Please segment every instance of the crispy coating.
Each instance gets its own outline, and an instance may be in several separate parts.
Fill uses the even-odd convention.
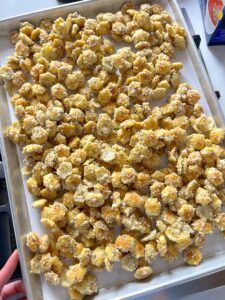
[[[43,177],[43,185],[51,191],[58,190],[60,187],[59,177],[56,175],[52,173],[48,174]]]
[[[124,201],[126,204],[127,205],[131,207],[140,207],[138,208],[143,207],[145,200],[143,197],[136,192],[129,192],[125,194]]]
[[[50,245],[50,243],[49,236],[46,234],[42,236],[39,241],[39,250],[41,253],[45,253],[47,252]]]
[[[139,268],[135,271],[134,276],[137,280],[142,280],[148,278],[152,273],[153,272],[151,267],[147,266],[144,266]]]
[[[161,192],[163,202],[168,203],[173,203],[177,198],[177,189],[175,187],[171,186],[167,185],[169,186],[167,186],[162,190],[162,194]]]
[[[130,272],[134,272],[137,269],[138,265],[138,260],[132,256],[132,255],[128,253],[129,254],[124,255],[121,259],[121,264],[123,269]]]
[[[46,272],[50,271],[53,263],[53,258],[50,253],[45,253],[47,254],[43,254],[41,257],[40,263],[41,267],[41,270],[42,272]]]
[[[98,247],[96,248],[92,251],[91,264],[99,268],[104,266],[105,256],[105,251],[104,247]]]
[[[75,250],[76,243],[73,238],[69,235],[63,235],[58,238],[56,243],[56,247],[60,252],[62,256],[67,256],[68,254],[72,255]]]
[[[146,262],[150,264],[157,258],[158,254],[158,249],[156,241],[153,240],[151,241],[145,245],[145,254],[144,252]]]
[[[66,276],[68,281],[71,285],[79,283],[83,281],[85,274],[86,276],[87,270],[83,265],[77,264],[75,265],[70,266],[66,273]]]
[[[180,216],[184,222],[190,222],[192,218],[193,217],[195,212],[195,208],[191,205],[187,204],[183,204],[178,211],[179,218]]]
[[[41,274],[42,270],[41,272],[41,265],[40,261],[41,259],[41,255],[39,254],[35,254],[35,255],[30,261],[30,272],[34,274]]]
[[[201,204],[203,206],[208,205],[212,200],[210,196],[210,195],[209,191],[200,187],[196,190],[196,197],[195,195],[196,202],[197,204]]]
[[[39,247],[40,243],[39,237],[35,233],[31,232],[28,234],[27,235],[26,240],[26,244],[30,251],[35,252],[37,252]]]
[[[67,210],[67,209],[62,203],[58,202],[55,202],[51,205],[47,206],[43,208],[41,215],[42,218],[46,218],[51,220],[55,222],[63,221],[63,220],[65,217]]]
[[[73,288],[69,288],[69,296],[71,300],[82,300],[84,297],[84,295],[83,295],[78,291],[74,288],[72,287]],[[75,23],[74,25],[76,25]]]
[[[156,199],[158,198],[148,198],[145,203],[145,210],[146,214],[150,217],[154,216],[158,216],[160,214],[161,208],[161,203]]]
[[[97,282],[96,278],[92,275],[87,275],[83,278],[85,279],[80,283],[74,285],[74,288],[83,295],[91,295],[97,292]]]
[[[206,169],[206,176],[209,182],[213,184],[214,186],[218,186],[222,184],[224,181],[222,173],[217,169],[213,167]]]
[[[169,240],[175,242],[180,250],[184,250],[185,249],[190,245],[192,241],[190,235],[192,232],[193,234],[193,229],[186,223],[178,219],[175,223],[168,227],[165,232],[166,235]]]
[[[70,299],[79,299],[97,292],[97,282],[94,276],[88,273],[93,269],[111,271],[115,262],[121,262],[123,269],[134,273],[134,277],[139,280],[149,277],[153,271],[150,266],[160,255],[166,262],[174,262],[182,250],[186,264],[198,265],[202,258],[199,248],[203,245],[205,234],[210,234],[216,226],[224,235],[225,227],[224,215],[221,211],[224,200],[225,151],[222,145],[225,129],[217,128],[212,119],[206,116],[198,102],[202,96],[179,76],[184,63],[174,60],[177,51],[186,47],[186,30],[178,25],[159,4],[142,4],[138,8],[128,1],[117,13],[100,13],[94,18],[86,18],[75,12],[53,21],[46,19],[36,26],[24,21],[18,31],[11,34],[11,40],[15,47],[15,52],[0,69],[0,77],[4,82],[18,121],[6,129],[5,135],[21,148],[24,158],[24,173],[27,177],[27,189],[35,198],[31,206],[40,209],[41,222],[49,232],[40,237],[33,233],[28,233],[26,241],[28,247],[34,255],[30,262],[31,273],[43,274],[48,283],[69,288]],[[123,47],[117,47],[122,41]]]
[[[199,248],[198,248],[194,246],[191,246],[187,248],[184,253],[184,261],[189,265],[196,266],[200,264],[198,263],[200,263],[202,259],[202,255]]]
[[[116,247],[122,252],[130,252],[134,249],[135,245],[135,238],[133,238],[133,237],[126,234],[118,236],[115,242]]]
[[[60,279],[58,275],[59,274],[54,273],[56,272],[50,271],[45,273],[44,272],[44,276],[48,284],[53,285],[59,285],[60,283]]]
[[[215,223],[217,227],[220,231],[224,231],[225,229],[225,214],[223,213],[218,213],[215,219]]]

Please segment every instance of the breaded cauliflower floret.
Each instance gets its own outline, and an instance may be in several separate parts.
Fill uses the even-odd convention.
[[[73,171],[72,166],[73,165],[69,162],[62,162],[59,166],[57,170],[57,175],[60,177],[58,178],[65,179],[70,175],[71,175]]]
[[[145,258],[146,262],[150,264],[151,263],[157,258],[158,254],[157,244],[155,240],[151,241],[145,245]]]
[[[194,149],[199,150],[203,149],[205,146],[205,138],[203,134],[196,134],[198,133],[190,135],[188,140],[188,144],[194,148]]]
[[[214,143],[216,144],[220,144],[224,139],[225,133],[224,129],[219,128],[215,128],[211,130],[209,136],[210,140]]]
[[[31,232],[27,234],[26,239],[26,244],[30,251],[35,252],[37,252],[39,248],[40,242],[40,240],[38,236],[33,232]]]
[[[144,266],[139,268],[135,271],[134,276],[137,280],[142,280],[148,278],[152,273],[153,272],[151,267],[147,266]]]
[[[196,190],[196,197],[195,195],[196,203],[203,205],[202,206],[208,205],[212,200],[211,196],[210,198],[210,194],[207,190],[200,187]]]
[[[48,271],[50,272],[46,272],[44,275],[45,278],[48,284],[53,285],[58,285],[60,284],[60,280],[59,275],[52,271]]]
[[[41,266],[40,259],[41,261],[41,256],[40,254],[36,254],[30,261],[30,272],[34,274],[40,274],[41,272]]]
[[[43,177],[43,182],[44,186],[50,190],[55,191],[53,190],[58,190],[60,188],[60,184],[59,177],[56,175],[52,173],[48,174]]]
[[[157,198],[148,198],[145,203],[145,210],[146,214],[150,217],[157,216],[160,214],[161,208],[161,204],[158,200]]]
[[[173,203],[177,198],[177,189],[175,187],[167,185],[162,191],[161,193],[162,199],[164,203]]]
[[[75,249],[76,243],[74,239],[69,235],[63,235],[58,238],[56,243],[56,247],[60,252],[63,256],[70,254],[72,255]]]
[[[130,166],[126,165],[124,165],[121,171],[121,179],[123,183],[128,185],[134,183],[134,182],[136,178],[137,174],[135,170],[135,169]]]
[[[224,181],[222,173],[220,171],[213,167],[206,169],[206,176],[209,182],[213,184],[214,186],[218,186],[222,184]]]
[[[143,207],[145,200],[142,196],[137,193],[138,192],[132,191],[134,192],[129,192],[125,194],[124,201],[126,204],[127,205],[131,207],[139,207],[139,208]]]
[[[51,92],[53,97],[60,100],[66,97],[67,96],[67,92],[65,88],[62,84],[57,83],[57,85],[56,83],[53,87],[52,85]]]
[[[99,268],[104,266],[105,258],[105,251],[104,247],[98,247],[96,248],[92,251],[91,264],[97,267],[99,267]]]
[[[79,88],[83,86],[84,82],[84,76],[81,71],[75,71],[72,73],[67,75],[65,82],[66,87],[70,90],[74,90],[73,91],[78,89]]]
[[[187,248],[184,253],[184,261],[189,265],[196,266],[200,264],[198,263],[200,263],[202,259],[202,255],[199,248],[198,248],[194,246],[191,246]]]
[[[138,266],[138,260],[129,253],[125,255],[121,258],[121,264],[123,269],[127,271],[132,272],[136,270]]]
[[[135,239],[133,237],[126,234],[118,236],[115,242],[116,247],[122,252],[126,252],[125,253],[133,251],[133,250],[135,246]]]
[[[111,118],[107,115],[109,114],[100,114],[98,119],[97,126],[97,132],[99,136],[105,137],[109,136],[112,132],[113,128],[112,127],[112,123]]]
[[[86,275],[83,281],[74,285],[73,287],[79,292],[83,295],[91,295],[97,292],[97,282],[96,278],[92,275]]]
[[[180,216],[184,222],[190,222],[194,214],[195,210],[195,208],[191,205],[187,204],[183,204],[178,211],[179,218]]]
[[[46,206],[43,209],[41,214],[42,218],[45,218],[53,220],[54,222],[63,221],[67,212],[67,208],[62,203],[58,202],[54,202],[52,205]]]
[[[68,281],[71,285],[76,284],[82,282],[87,272],[87,269],[79,264],[75,264],[75,265],[70,266],[66,273],[66,276]]]

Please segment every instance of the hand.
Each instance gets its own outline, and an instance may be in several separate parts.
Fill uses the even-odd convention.
[[[18,251],[16,250],[15,250],[6,263],[0,272],[0,300],[5,300],[12,296],[14,296],[20,294],[25,294],[25,289],[21,280],[15,281],[7,284],[7,283],[11,277],[15,270],[19,261]],[[23,300],[27,300],[27,298],[23,298]]]

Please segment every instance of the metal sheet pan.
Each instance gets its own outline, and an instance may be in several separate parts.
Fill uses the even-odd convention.
[[[21,154],[17,147],[3,137],[3,132],[6,127],[9,126],[14,118],[12,106],[1,82],[0,85],[0,131],[1,147],[6,179],[13,218],[15,231],[20,255],[23,277],[27,292],[28,300],[34,300],[44,299],[51,300],[63,300],[68,297],[62,288],[54,287],[48,287],[41,277],[29,274],[28,262],[30,258],[29,252],[25,246],[24,240],[26,233],[33,229],[42,232],[38,213],[31,208],[31,203],[32,199],[27,191],[24,178],[22,177],[20,169],[21,165]],[[157,290],[188,281],[220,270],[225,268],[225,241],[220,238],[217,234],[213,234],[206,243],[204,249],[204,260],[201,265],[197,267],[187,267],[180,260],[175,263],[170,265],[160,261],[154,264],[155,275],[151,281],[138,283],[133,281],[131,275],[116,266],[114,271],[110,273],[103,272],[97,276],[100,288],[100,293],[93,298],[98,299],[129,299],[139,295],[153,292]],[[20,21],[30,21],[36,25],[42,19],[47,17],[53,19],[60,16],[65,16],[71,12],[76,11],[88,17],[94,17],[98,12],[117,11],[126,0],[119,0],[109,1],[101,0],[85,1],[53,8],[7,19],[0,21],[0,64],[4,63],[7,56],[14,51],[8,40],[8,36],[11,31],[17,29]],[[177,53],[175,59],[180,60],[186,64],[182,72],[183,79],[192,85],[200,91],[202,95],[201,103],[206,113],[212,115],[217,125],[223,128],[225,123],[209,80],[199,57],[191,36],[188,33],[187,40],[187,50]],[[165,7],[178,23],[184,26],[184,21],[177,4],[175,0],[160,0],[156,2],[161,4]],[[132,0],[137,4],[148,2],[148,0]]]

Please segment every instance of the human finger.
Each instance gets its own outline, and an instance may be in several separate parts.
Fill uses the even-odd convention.
[[[4,300],[9,298],[10,297],[15,296],[13,295],[23,294],[25,293],[25,289],[22,281],[20,280],[18,280],[5,285],[2,290],[0,300]]]
[[[0,291],[4,285],[8,282],[15,270],[19,261],[18,251],[16,250],[15,250],[6,263],[2,269],[1,268],[0,275]]]

